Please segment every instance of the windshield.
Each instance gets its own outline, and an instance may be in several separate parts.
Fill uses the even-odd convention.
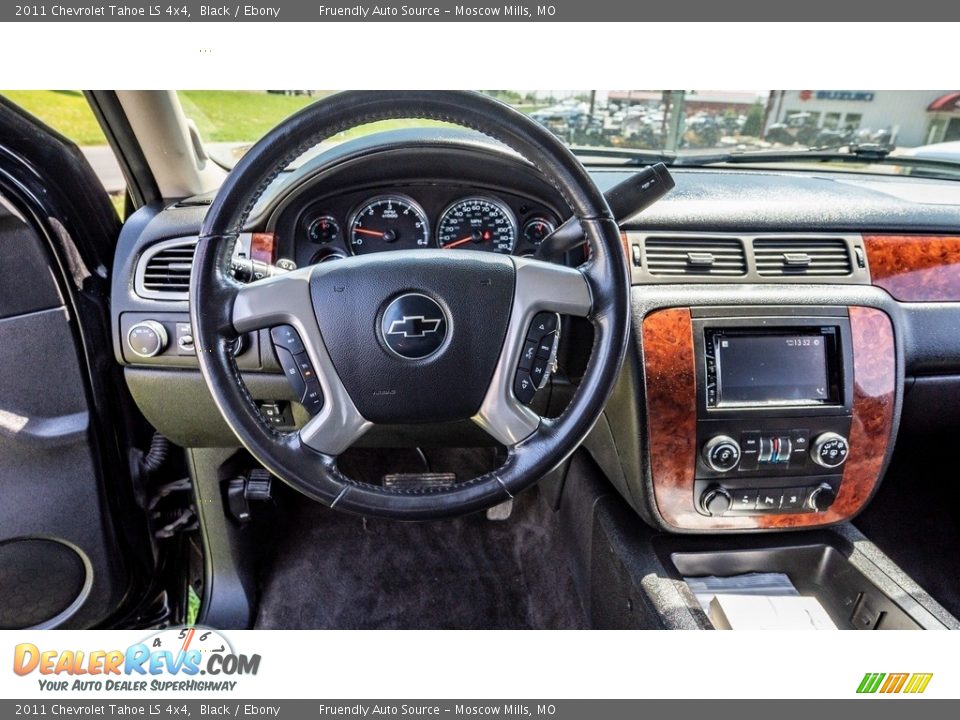
[[[688,165],[711,162],[767,159],[787,164],[793,159],[802,160],[814,151],[835,150],[854,154],[849,158],[829,156],[820,160],[835,160],[846,169],[862,170],[882,159],[887,167],[877,171],[896,172],[898,162],[911,169],[929,161],[945,170],[948,164],[960,165],[960,91],[808,90],[524,90],[482,91],[506,102],[529,115],[568,144],[589,163],[619,162],[656,153]],[[283,118],[333,91],[313,90],[276,90],[268,91],[180,91],[178,95],[186,115],[196,124],[210,156],[226,167],[231,167],[252,144]],[[354,128],[327,141],[327,145],[381,130],[441,124],[416,120],[392,120]]]

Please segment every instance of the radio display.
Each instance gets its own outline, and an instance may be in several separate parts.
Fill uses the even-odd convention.
[[[831,386],[829,360],[833,336],[821,334],[722,334],[713,335],[717,371],[716,375],[719,405],[793,405],[826,404],[836,401],[834,390]]]

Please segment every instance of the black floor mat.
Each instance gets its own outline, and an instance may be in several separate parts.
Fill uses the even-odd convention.
[[[919,442],[915,440],[899,443],[889,469],[877,495],[854,524],[935,599],[956,617],[960,617],[960,511],[960,480],[950,441]]]
[[[489,522],[483,514],[431,523],[404,523],[356,518],[307,501],[299,502],[290,515],[264,577],[257,627],[297,629],[316,628],[363,629],[377,628],[464,629],[571,629],[585,627],[586,621],[561,547],[555,514],[543,503],[535,489],[518,497],[510,520]]]

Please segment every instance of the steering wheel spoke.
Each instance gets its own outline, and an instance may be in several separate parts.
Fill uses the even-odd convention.
[[[232,323],[238,334],[285,324],[293,324],[304,339],[314,331],[319,338],[319,330],[316,325],[309,287],[312,267],[305,267],[293,272],[274,276],[240,286],[236,289],[232,312]]]
[[[328,353],[316,319],[310,292],[310,280],[316,268],[309,267],[264,279],[238,288],[234,299],[232,321],[235,330],[240,333],[287,324],[295,329],[313,368],[323,396],[323,402],[319,409],[299,431],[301,443],[310,449],[329,455],[338,455],[351,446],[372,425],[358,411],[342,382]]]
[[[517,258],[514,300],[504,346],[485,398],[473,421],[499,442],[509,447],[517,444],[534,434],[540,425],[541,417],[526,405],[547,378],[530,372],[533,362],[542,362],[546,368],[554,363],[557,343],[562,329],[556,314],[588,317],[593,306],[589,282],[580,270],[526,258]],[[546,357],[523,361],[525,352],[537,352],[541,346]]]
[[[516,267],[516,286],[513,319],[518,319],[518,311],[522,315],[519,319],[521,323],[528,321],[537,311],[550,311],[580,317],[588,317],[593,309],[592,293],[587,279],[583,272],[578,269],[523,257],[515,259]]]

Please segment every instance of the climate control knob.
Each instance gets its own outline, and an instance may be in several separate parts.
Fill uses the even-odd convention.
[[[702,456],[705,463],[714,471],[723,473],[731,471],[739,464],[741,453],[740,446],[734,439],[724,435],[719,435],[710,439],[703,447]]]
[[[846,438],[834,432],[825,432],[818,436],[811,445],[810,454],[813,461],[825,468],[835,468],[840,466],[846,461],[849,450],[849,445]]]
[[[824,483],[811,491],[807,501],[809,508],[817,512],[823,512],[830,508],[836,499],[836,493],[833,488],[828,484]]]
[[[166,330],[162,324],[153,320],[145,320],[137,323],[130,328],[127,335],[127,343],[133,353],[142,358],[151,358],[157,356],[165,350],[168,344],[168,336]]]
[[[727,490],[718,486],[713,486],[705,491],[701,497],[701,508],[708,514],[712,516],[722,515],[732,506],[732,498]]]

